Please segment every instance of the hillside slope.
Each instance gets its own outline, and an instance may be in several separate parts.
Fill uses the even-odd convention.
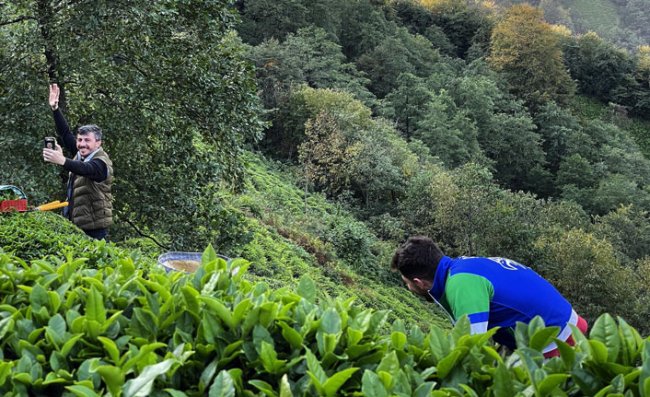
[[[321,296],[353,298],[367,307],[379,310],[391,310],[389,317],[416,323],[426,330],[434,324],[447,328],[450,324],[436,306],[423,302],[408,291],[396,275],[390,272],[389,267],[393,246],[380,240],[363,224],[342,208],[328,201],[320,195],[306,195],[299,188],[296,180],[289,170],[278,164],[267,161],[252,153],[248,153],[247,183],[242,193],[223,193],[232,204],[231,213],[221,213],[225,217],[237,213],[243,221],[239,228],[246,240],[225,254],[232,257],[240,257],[251,262],[249,273],[251,279],[268,283],[273,288],[296,287],[301,277],[307,275],[315,281]],[[0,248],[14,251],[25,260],[36,259],[49,255],[63,259],[69,250],[99,250],[97,254],[102,262],[103,244],[96,248],[83,248],[91,242],[84,234],[66,220],[53,214],[26,213],[13,215],[4,215],[0,230]],[[137,247],[134,257],[147,262],[142,266],[153,266],[156,257],[164,251],[148,240],[139,239],[118,243],[123,248]]]
[[[552,23],[565,25],[578,34],[592,31],[609,41],[621,47],[634,51],[638,46],[650,44],[650,37],[647,24],[650,3],[644,0],[634,1],[592,0],[552,0],[548,1],[530,1],[530,3],[543,9],[547,20]],[[503,7],[509,7],[522,1],[504,0],[496,0],[497,4]]]
[[[300,179],[280,163],[271,162],[249,152],[247,170],[248,176],[244,192],[231,196],[233,206],[247,215],[247,228],[250,232],[251,240],[234,253],[252,262],[250,273],[276,287],[295,285],[303,274],[309,275],[324,293],[334,296],[355,297],[366,306],[381,310],[390,309],[396,318],[415,322],[425,329],[434,323],[447,328],[450,324],[435,305],[427,304],[409,292],[396,275],[390,272],[389,267],[394,246],[377,238],[369,228],[338,204],[329,203],[322,195],[304,193],[300,188]]]

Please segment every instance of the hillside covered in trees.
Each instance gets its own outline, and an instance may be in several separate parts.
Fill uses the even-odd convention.
[[[246,219],[259,219],[307,252],[314,265],[366,263],[366,268],[385,274],[389,249],[360,249],[372,239],[392,248],[409,234],[422,233],[436,238],[450,255],[505,255],[532,265],[572,298],[581,311],[592,317],[606,311],[621,315],[646,330],[647,306],[648,226],[650,162],[648,134],[650,55],[646,48],[626,52],[593,33],[579,35],[545,22],[542,10],[522,3],[498,12],[484,3],[457,1],[366,0],[193,2],[175,2],[104,5],[26,0],[2,4],[0,128],[2,182],[21,185],[35,203],[59,196],[63,189],[57,169],[42,164],[37,146],[53,127],[45,102],[47,81],[57,81],[63,89],[62,107],[72,120],[107,126],[106,148],[117,163],[115,242],[134,236],[131,223],[173,248],[200,250],[210,242],[231,255],[243,255],[253,235]],[[242,199],[249,191],[251,155],[273,158],[307,203],[309,197],[322,197],[363,224],[333,223],[326,228],[307,220],[308,204],[291,207],[292,220],[277,223],[271,217],[281,212],[281,198],[272,214]],[[397,280],[382,275],[388,285]]]
[[[535,0],[526,2],[538,7],[544,11],[545,19],[551,23],[565,26],[575,33],[582,34],[594,32],[620,47],[635,51],[638,47],[650,44],[650,21],[648,17],[648,11],[650,4],[647,0]],[[511,0],[497,0],[493,3],[507,8],[527,1]]]
[[[20,185],[35,203],[60,196],[63,189],[57,169],[43,165],[36,146],[53,126],[45,104],[47,81],[58,81],[64,91],[61,106],[71,120],[96,122],[107,129],[106,147],[116,163],[116,226],[112,233],[115,242],[137,236],[131,224],[169,248],[199,250],[211,243],[229,255],[241,255],[253,236],[247,218],[258,218],[311,256],[314,266],[363,265],[364,271],[387,273],[389,251],[410,234],[426,234],[437,240],[449,255],[501,255],[529,264],[557,285],[590,319],[605,311],[622,315],[643,330],[647,329],[647,273],[650,233],[647,212],[650,208],[648,123],[650,54],[643,50],[627,53],[594,34],[576,35],[547,23],[540,8],[518,4],[502,12],[464,1],[249,1],[200,3],[190,1],[104,7],[87,2],[21,1],[3,5],[2,37],[2,137],[2,182]],[[280,162],[303,197],[321,196],[365,225],[362,229],[338,223],[323,227],[309,221],[309,205],[291,207],[292,221],[271,219],[283,205],[252,210],[237,195],[246,194],[250,151]],[[373,238],[388,248],[363,250]],[[387,274],[381,277],[391,286],[399,281]]]
[[[453,0],[170,0],[157,2],[17,0],[0,5],[0,183],[20,186],[35,204],[63,197],[65,175],[41,159],[41,141],[55,129],[47,102],[47,83],[56,81],[62,89],[60,106],[73,124],[96,123],[105,130],[104,146],[115,164],[115,224],[109,244],[92,244],[70,231],[63,218],[26,214],[0,214],[0,262],[29,281],[48,273],[46,286],[61,278],[53,269],[84,254],[85,293],[95,299],[108,290],[102,283],[145,272],[159,253],[169,250],[202,252],[209,244],[219,253],[251,261],[246,277],[264,286],[244,289],[254,298],[261,296],[306,321],[305,306],[315,303],[314,293],[325,300],[325,308],[313,308],[331,321],[322,332],[340,335],[342,314],[351,311],[365,329],[380,328],[363,309],[378,310],[394,321],[392,347],[404,348],[401,333],[414,324],[437,335],[437,326],[450,326],[435,308],[411,295],[388,269],[392,252],[408,235],[425,234],[438,241],[448,255],[505,256],[529,265],[551,281],[591,323],[605,312],[625,320],[618,325],[641,350],[640,337],[627,329],[627,322],[646,336],[650,331],[650,46],[622,48],[607,36],[549,23],[549,1],[533,5]],[[274,338],[259,330],[245,348],[220,331],[199,336],[230,341],[224,349],[250,359],[275,376],[300,357],[293,351],[279,360],[264,345]],[[122,291],[160,310],[153,297],[168,296],[187,286],[179,275],[170,281],[153,273],[136,293],[126,284]],[[320,335],[317,344],[333,372],[347,370],[327,347],[334,339]],[[54,309],[31,287],[13,303],[36,302],[39,315]],[[408,358],[423,356],[424,335],[413,331]],[[614,2],[639,20],[647,17],[640,2]],[[194,316],[182,320],[189,330],[199,314],[192,290],[182,289]],[[46,343],[59,343],[52,331],[78,318],[54,316]],[[398,355],[383,363],[375,351],[368,364],[399,368]],[[18,311],[1,305],[3,333]],[[311,382],[325,383],[324,372],[310,359]],[[303,363],[297,371],[302,380],[285,388],[311,387]],[[295,349],[299,346],[292,331],[270,320]],[[175,343],[190,337],[165,326],[161,332]],[[204,300],[231,327],[233,320],[211,299]],[[402,376],[413,382],[430,375],[424,366],[421,373]],[[198,275],[193,288],[217,288]],[[298,288],[309,302],[298,305],[301,298],[281,288]],[[581,389],[597,391],[613,382],[609,379]],[[219,377],[220,384],[238,381],[236,372]],[[206,376],[211,382],[217,367],[230,365],[217,360]],[[228,270],[224,265],[205,260],[210,271]],[[451,386],[462,384],[460,372],[452,372]],[[33,338],[32,329],[22,323],[17,330]],[[147,293],[158,282],[171,290]],[[111,308],[116,317],[124,301],[119,299]],[[10,372],[9,365],[0,367],[0,380]],[[369,389],[375,382],[376,373],[365,380]],[[327,297],[357,299],[337,303]],[[337,376],[345,382],[353,370]],[[300,337],[314,336],[308,327]],[[117,247],[136,250],[125,255]],[[602,322],[616,327],[610,317]]]
[[[243,19],[237,31],[248,46],[249,57],[255,62],[258,85],[269,125],[258,147],[268,155],[300,166],[306,191],[314,190],[347,205],[383,239],[398,242],[408,234],[421,233],[434,237],[453,255],[509,255],[532,265],[562,288],[575,301],[582,301],[583,311],[612,310],[609,304],[620,297],[622,302],[640,302],[626,315],[639,315],[644,305],[637,297],[646,296],[643,269],[647,254],[642,230],[647,230],[648,190],[647,125],[647,51],[629,53],[592,34],[576,35],[545,22],[541,9],[519,4],[500,14],[474,3],[450,1],[338,2],[277,2],[277,9],[265,2],[243,1],[236,3]],[[609,291],[606,302],[597,303],[603,290]],[[640,287],[631,299],[629,285]]]

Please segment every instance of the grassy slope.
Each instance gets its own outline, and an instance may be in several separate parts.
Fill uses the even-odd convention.
[[[422,301],[407,290],[397,276],[389,271],[389,262],[394,248],[393,244],[381,242],[360,222],[347,212],[318,195],[308,195],[306,199],[290,172],[251,153],[247,185],[244,193],[230,194],[227,198],[236,209],[246,214],[246,226],[253,240],[240,247],[238,252],[227,252],[231,256],[239,256],[252,262],[247,275],[253,280],[264,281],[274,288],[288,287],[293,289],[304,274],[311,277],[323,295],[346,298],[354,297],[357,303],[378,310],[391,310],[391,317],[416,323],[426,331],[433,323],[445,328],[451,325],[436,306]],[[23,259],[29,261],[49,256],[62,259],[68,254],[79,252],[89,255],[91,265],[112,260],[111,245],[90,240],[78,229],[62,218],[52,213],[29,213],[25,214],[0,214],[0,249],[14,252]],[[116,245],[127,250],[139,267],[155,266],[155,258],[163,252],[147,239],[135,239]]]
[[[609,0],[573,0],[568,2],[568,7],[571,11],[574,21],[578,21],[581,26],[587,27],[603,36],[610,36],[611,32],[619,26],[619,19],[617,7]]]
[[[355,297],[359,303],[380,310],[390,309],[395,318],[416,322],[426,330],[432,324],[448,327],[449,323],[435,305],[426,303],[407,291],[397,276],[389,271],[389,264],[394,245],[380,241],[361,223],[346,211],[319,195],[308,194],[306,199],[295,178],[287,168],[267,161],[255,155],[250,154],[248,172],[250,176],[245,192],[231,197],[233,204],[248,215],[249,226],[253,232],[253,241],[242,248],[240,255],[253,263],[249,271],[255,277],[263,278],[274,287],[294,286],[303,274],[309,275],[321,290],[332,296]],[[341,249],[342,240],[332,236],[342,228],[350,232],[350,240],[363,236],[358,249],[359,257],[354,259],[354,253],[342,254]]]
[[[604,104],[593,98],[581,97],[576,97],[572,104],[572,108],[576,115],[584,119],[599,119],[614,123],[619,127],[625,130],[632,135],[639,146],[643,154],[650,159],[650,121],[640,119],[628,118],[613,116],[611,110]]]

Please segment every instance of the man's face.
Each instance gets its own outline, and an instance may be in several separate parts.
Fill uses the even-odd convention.
[[[96,140],[94,133],[88,133],[80,136],[80,134],[77,135],[76,144],[77,149],[83,159],[96,150],[101,146],[102,140]]]
[[[433,300],[432,299],[428,292],[432,286],[432,282],[424,280],[418,278],[412,279],[407,278],[402,275],[402,279],[410,291],[417,295],[422,297],[429,301]]]

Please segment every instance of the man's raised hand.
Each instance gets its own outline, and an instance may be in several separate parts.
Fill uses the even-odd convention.
[[[54,83],[49,85],[49,104],[52,110],[54,110],[58,109],[58,106],[60,91],[58,84]]]

